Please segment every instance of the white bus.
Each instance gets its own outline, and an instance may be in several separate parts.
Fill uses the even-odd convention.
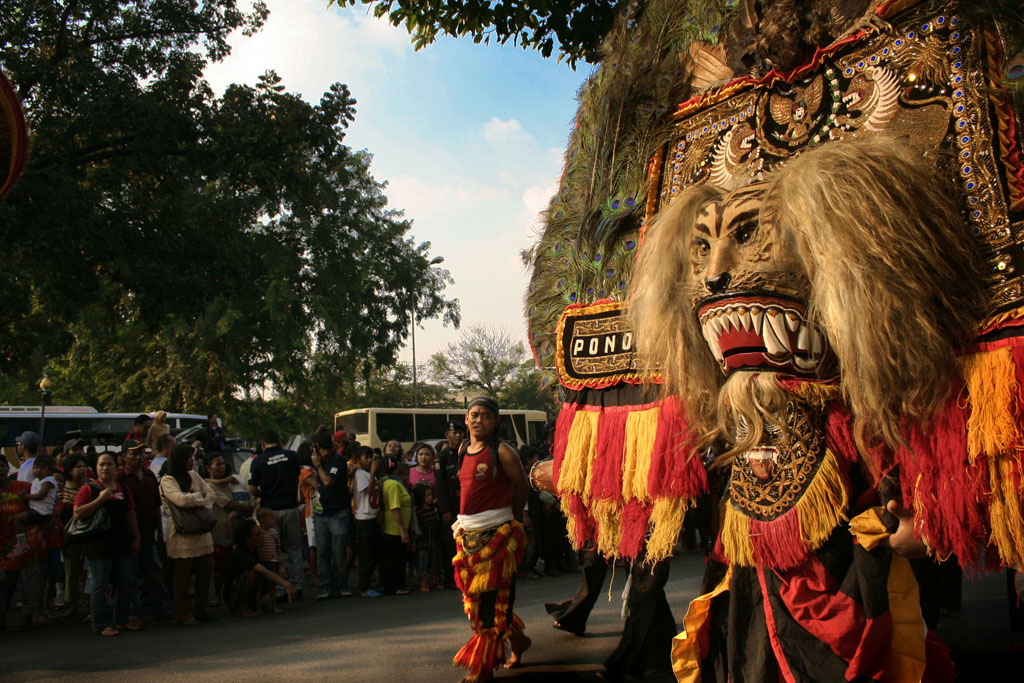
[[[45,413],[45,433],[41,434],[43,444],[49,448],[64,445],[68,432],[77,432],[88,442],[101,451],[109,444],[118,451],[125,436],[133,428],[135,418],[146,411],[131,413],[102,413],[89,406],[47,406]],[[16,462],[15,439],[27,430],[39,433],[41,418],[40,406],[0,406],[0,440],[4,453],[12,463]],[[207,416],[191,414],[167,413],[167,422],[172,433],[206,422]]]
[[[334,417],[334,428],[355,435],[360,444],[381,449],[387,441],[398,440],[406,451],[418,440],[443,439],[449,421],[465,424],[466,408],[433,409],[393,408],[361,408],[336,413]],[[519,447],[539,440],[542,429],[546,422],[546,412],[538,410],[509,410],[501,410],[499,432],[502,439]]]

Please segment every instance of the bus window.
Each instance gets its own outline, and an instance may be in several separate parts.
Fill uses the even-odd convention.
[[[434,439],[439,439],[444,438],[447,425],[446,415],[442,414],[416,414],[416,435],[419,440]]]
[[[520,442],[524,444],[528,443],[532,443],[529,439],[526,428],[526,420],[525,415],[519,414],[514,414],[511,416],[517,437],[517,442]]]
[[[368,425],[368,421],[369,414],[365,412],[360,412],[341,416],[336,419],[335,431],[341,430],[351,434],[363,435],[368,433],[369,429]]]
[[[512,420],[510,416],[506,414],[501,414],[499,421],[499,435],[501,439],[513,445],[518,446],[518,441],[516,437]]]
[[[541,435],[544,425],[542,422],[530,420],[532,421],[528,421],[528,442],[532,444],[537,443],[541,440]]]
[[[385,443],[390,440],[396,440],[407,443],[413,441],[413,414],[408,414],[377,412],[376,417],[376,427],[377,437],[380,441]]]

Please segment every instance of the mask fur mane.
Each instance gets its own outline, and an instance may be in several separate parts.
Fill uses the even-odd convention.
[[[834,141],[807,151],[785,164],[770,180],[761,220],[769,210],[782,239],[793,247],[810,284],[807,320],[821,329],[838,361],[841,392],[854,417],[854,436],[862,452],[875,445],[901,446],[904,419],[928,421],[949,393],[957,362],[957,350],[966,342],[983,310],[983,263],[956,204],[956,192],[920,154],[890,139]],[[691,302],[701,283],[689,281],[692,232],[699,209],[725,195],[726,189],[700,185],[691,187],[657,215],[648,228],[638,254],[630,308],[643,361],[660,367],[665,378],[664,391],[681,397],[691,423],[705,444],[721,438],[731,445],[729,455],[757,444],[767,423],[781,426],[787,396],[772,373],[735,372],[727,381],[706,344]]]

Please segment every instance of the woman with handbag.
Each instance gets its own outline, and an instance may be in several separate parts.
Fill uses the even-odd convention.
[[[166,545],[167,556],[174,561],[172,595],[174,604],[173,613],[178,622],[184,625],[197,625],[211,620],[207,613],[210,583],[214,564],[214,546],[211,532],[216,522],[212,512],[214,497],[209,485],[194,470],[194,448],[180,443],[171,452],[166,464],[168,473],[160,479],[161,495],[169,517]],[[195,574],[195,592],[192,601],[189,595],[189,582]]]
[[[91,605],[93,631],[102,636],[118,636],[121,629],[137,631],[143,627],[140,619],[128,619],[134,592],[131,556],[139,552],[140,542],[133,501],[128,491],[116,481],[117,465],[115,457],[109,453],[103,453],[98,458],[96,467],[98,481],[82,485],[75,497],[73,515],[75,529],[69,528],[69,534],[83,539],[92,584]],[[106,588],[112,584],[115,591],[115,607],[112,615],[107,599]]]
[[[62,550],[64,573],[64,591],[63,600],[68,609],[60,616],[72,616],[77,614],[82,593],[81,589],[86,559],[84,544],[71,537],[66,537]],[[91,480],[88,476],[88,463],[84,454],[76,453],[65,456],[64,469],[65,481],[59,495],[63,504],[62,523],[65,527],[72,519],[75,499],[79,490]]]

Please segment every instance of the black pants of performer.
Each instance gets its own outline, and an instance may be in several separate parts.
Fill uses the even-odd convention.
[[[581,636],[585,631],[588,618],[601,592],[608,570],[607,561],[591,546],[583,551],[583,561],[581,582],[573,599],[560,603],[549,603],[544,606],[558,624],[561,629]]]
[[[706,553],[710,550],[712,540],[710,532],[711,522],[711,512],[712,504],[710,495],[706,494],[697,498],[695,505],[686,512],[684,524],[685,545],[688,551],[696,551],[698,547]],[[698,545],[697,537],[699,533],[700,540]]]
[[[605,662],[605,668],[611,680],[621,680],[627,675],[649,680],[674,680],[671,665],[671,644],[677,630],[664,590],[669,575],[669,560],[665,559],[651,566],[646,564],[642,553],[633,565],[631,572],[632,581],[627,600],[628,615],[625,622],[622,636],[617,647]]]
[[[452,561],[456,554],[456,547],[453,533],[450,524],[446,524],[443,519],[439,519],[437,538],[439,542],[440,564],[440,570],[445,588],[454,588],[455,586]]]
[[[1015,578],[1016,573],[1014,569],[1006,569],[1007,600],[1008,604],[1011,631],[1018,633],[1024,633],[1024,601],[1020,600],[1016,589]]]
[[[495,610],[498,591],[488,591],[480,595],[478,613],[482,628],[493,628],[495,624]],[[516,579],[514,575],[511,580],[509,591],[509,601],[507,615],[507,621],[511,624],[516,594]]]
[[[939,562],[929,557],[909,560],[919,588],[919,598],[923,617],[927,627],[932,630],[936,629],[942,609],[952,612],[959,612],[961,608],[962,580],[962,570],[955,556],[952,556],[945,561]]]
[[[379,566],[383,590],[385,594],[395,594],[396,591],[405,589],[406,546],[402,541],[401,537],[384,533],[383,538],[381,555],[379,559]]]

